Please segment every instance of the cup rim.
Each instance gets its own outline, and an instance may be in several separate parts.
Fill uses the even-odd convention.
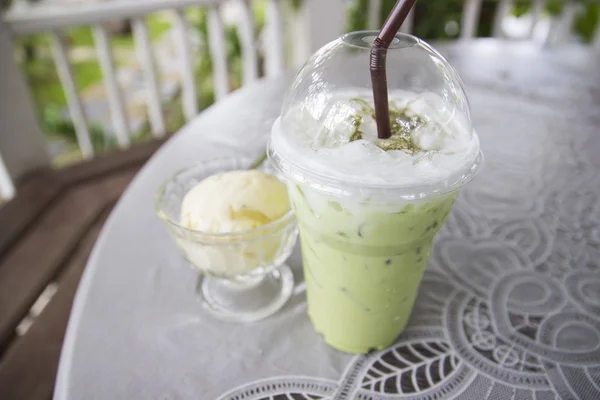
[[[479,173],[484,161],[484,156],[480,146],[479,137],[473,129],[473,134],[477,148],[469,157],[463,157],[463,165],[444,178],[413,184],[384,184],[354,181],[325,174],[302,165],[295,159],[281,150],[281,138],[278,146],[274,141],[275,132],[282,130],[280,115],[273,124],[271,136],[267,145],[267,155],[273,167],[285,176],[289,180],[297,184],[306,185],[320,192],[339,198],[358,198],[368,192],[370,196],[370,202],[376,203],[378,193],[385,198],[384,204],[393,201],[411,201],[435,198],[459,190],[475,178]]]
[[[157,216],[164,222],[178,230],[186,233],[213,239],[221,239],[225,238],[242,240],[270,230],[271,228],[282,225],[286,226],[294,220],[294,213],[291,206],[285,214],[276,219],[258,227],[253,229],[236,232],[222,232],[215,233],[189,228],[183,225],[178,221],[168,216],[162,209],[161,204],[167,184],[173,181],[179,176],[184,173],[209,163],[222,162],[228,160],[238,160],[245,164],[247,160],[249,166],[256,160],[247,157],[222,157],[220,158],[214,158],[187,166],[178,170],[172,174],[160,184],[154,195],[154,206]]]
[[[367,29],[365,30],[361,30],[348,32],[339,37],[340,40],[349,46],[370,51],[372,47],[372,41],[379,35],[380,31]],[[392,51],[415,46],[419,44],[429,46],[428,44],[418,37],[409,33],[403,32],[397,32],[394,36],[394,38],[387,51]]]

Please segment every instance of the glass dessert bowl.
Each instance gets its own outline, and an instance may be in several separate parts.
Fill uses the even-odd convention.
[[[205,179],[216,174],[239,170],[247,170],[254,160],[244,158],[236,159],[231,158],[207,161],[185,169],[177,173],[161,185],[155,197],[155,205],[156,211],[177,247],[187,261],[200,272],[197,287],[197,293],[206,309],[218,318],[231,321],[247,322],[256,321],[270,316],[282,307],[291,295],[294,283],[292,272],[285,262],[292,252],[297,239],[297,227],[293,211],[289,210],[282,216],[252,229],[226,233],[212,233],[191,228],[181,222],[183,200],[193,187]],[[218,197],[220,193],[212,193]]]

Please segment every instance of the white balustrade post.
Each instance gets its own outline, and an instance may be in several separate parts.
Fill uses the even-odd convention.
[[[175,38],[179,48],[179,58],[182,70],[182,96],[183,110],[186,120],[188,121],[195,117],[198,113],[198,109],[197,94],[195,80],[192,50],[188,28],[188,24],[183,10],[175,10],[174,28]]]
[[[97,25],[93,27],[95,43],[99,61],[102,71],[105,85],[108,97],[108,101],[114,129],[117,141],[120,148],[126,148],[130,146],[129,127],[123,97],[117,79],[111,48],[110,38],[105,28],[101,25]]]
[[[462,40],[466,40],[471,39],[477,35],[477,29],[480,17],[481,8],[481,4],[482,0],[466,0],[463,9],[462,16],[460,37]]]
[[[564,4],[561,16],[553,17],[545,44],[550,45],[562,44],[568,41],[572,34],[572,30],[575,18],[581,7],[579,3],[569,2]]]
[[[136,19],[132,21],[133,27],[133,33],[140,63],[144,73],[146,93],[147,93],[148,114],[152,131],[155,137],[163,137],[166,132],[165,123],[161,107],[161,101],[160,90],[155,61],[153,56],[150,37],[147,28],[143,19]]]
[[[346,16],[346,7],[344,0],[329,0],[325,1],[319,0],[304,0],[305,4],[305,16],[308,27],[307,33],[308,37],[308,45],[309,55],[315,52],[325,44],[337,38],[344,32],[344,28]]]
[[[241,19],[239,25],[239,34],[242,48],[243,68],[243,84],[248,84],[258,79],[258,65],[255,41],[253,16],[251,7],[250,0],[237,0],[241,10]]]
[[[11,179],[2,158],[2,156],[0,153],[0,203],[2,202],[1,200],[8,200],[12,198],[15,193],[15,189]]]
[[[416,4],[410,11],[400,28],[400,31],[404,33],[411,33],[413,28],[414,19],[414,15]]]
[[[512,0],[500,0],[498,4],[494,18],[492,29],[492,33],[494,37],[504,37],[504,34],[502,25],[505,18],[508,14],[513,5]]]
[[[67,50],[62,36],[57,32],[52,32],[50,36],[50,42],[53,56],[57,70],[66,98],[70,116],[72,120],[80,150],[84,159],[91,159],[95,153],[90,138],[90,134],[83,107],[73,76],[68,59]]]
[[[381,10],[382,2],[381,0],[369,0],[368,17],[368,29],[375,30],[379,30],[383,21],[380,21]]]
[[[528,37],[531,39],[534,35],[535,29],[542,16],[546,4],[546,0],[533,0],[531,12],[531,23],[529,29]]]
[[[282,18],[282,9],[280,3],[281,0],[268,0],[266,12],[265,40],[263,45],[265,53],[265,67],[267,76],[275,76],[280,74],[284,69],[284,32]]]
[[[38,119],[34,110],[34,106],[24,78],[14,58],[14,50],[9,32],[6,26],[0,17],[0,62],[1,66],[0,81],[0,150],[3,156],[3,163],[6,167],[7,175],[15,179],[32,170],[49,165],[49,159],[46,149],[45,139],[37,123]]]
[[[223,23],[220,15],[220,11],[218,5],[209,8],[208,13],[209,45],[212,58],[213,68],[214,84],[215,98],[217,101],[224,97],[229,91],[229,75],[227,61],[225,42]]]
[[[578,13],[582,8],[581,4],[570,2],[564,5],[563,12],[561,19],[561,32],[560,41],[564,43],[569,40],[573,32],[573,27],[576,17]]]
[[[600,52],[600,9],[599,12],[598,22],[599,21],[597,24],[595,34],[593,39],[592,44],[595,50]]]
[[[290,60],[291,65],[296,67],[301,65],[307,60],[311,53],[310,31],[307,2],[311,0],[301,1],[299,9],[296,9],[291,1],[284,0],[280,0],[285,6],[284,10],[285,20],[285,26],[286,30],[285,39],[290,46],[286,48],[285,56]]]

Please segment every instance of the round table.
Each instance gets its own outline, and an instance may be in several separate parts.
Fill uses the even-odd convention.
[[[177,169],[214,157],[250,155],[258,158],[264,148],[292,74],[244,87],[201,114],[172,138],[153,157],[130,185],[104,228],[80,284],[63,349],[56,389],[56,399],[390,399],[384,392],[408,399],[456,398],[461,399],[600,399],[600,56],[579,45],[545,50],[530,44],[483,40],[467,43],[444,44],[439,47],[463,77],[471,104],[474,124],[480,136],[486,159],[482,173],[462,192],[447,223],[438,236],[410,324],[394,346],[362,357],[345,354],[327,347],[313,330],[307,316],[299,250],[289,259],[298,283],[291,300],[274,316],[254,324],[238,324],[219,321],[206,314],[195,297],[196,273],[186,266],[153,210],[153,197],[157,186]]]

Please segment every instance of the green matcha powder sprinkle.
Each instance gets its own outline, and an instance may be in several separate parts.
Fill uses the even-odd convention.
[[[389,111],[391,122],[391,137],[386,139],[378,139],[372,143],[385,151],[394,150],[400,150],[413,155],[421,150],[414,142],[412,134],[414,130],[425,122],[421,116],[415,115],[407,115],[408,107],[400,108],[394,102],[390,102]],[[352,142],[363,138],[363,133],[360,129],[365,117],[372,117],[375,121],[375,112],[373,107],[366,100],[358,98],[354,98],[350,101],[360,106],[360,112],[356,115],[350,116],[350,121],[354,128],[353,132],[348,141]]]

